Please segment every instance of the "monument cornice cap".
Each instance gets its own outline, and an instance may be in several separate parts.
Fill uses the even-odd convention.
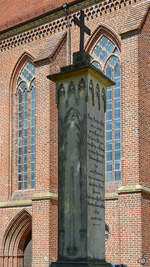
[[[68,78],[84,74],[90,74],[94,76],[98,79],[101,79],[105,86],[110,86],[115,85],[115,83],[105,75],[102,71],[98,69],[90,63],[81,64],[77,63],[79,64],[73,64],[65,67],[61,69],[62,70],[58,73],[50,75],[47,76],[48,79],[54,82],[58,82]]]

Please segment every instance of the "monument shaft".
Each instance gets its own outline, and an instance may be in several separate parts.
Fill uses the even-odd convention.
[[[104,259],[104,115],[105,99],[102,97],[105,92],[104,88],[100,84],[98,80],[89,75],[79,75],[73,79],[68,78],[62,83],[58,84],[58,91],[59,137],[59,250],[59,258],[71,259],[82,258],[89,258]]]
[[[104,191],[104,172],[105,168],[104,155],[104,116],[106,104],[106,86],[113,84],[105,75],[94,67],[88,64],[81,64],[80,53],[74,56],[74,65],[63,68],[60,74],[49,76],[50,79],[56,81],[58,114],[59,134],[59,140],[58,144],[59,150],[58,199],[58,264],[63,263],[67,264],[75,262],[94,262],[100,266],[110,266],[105,264],[105,240],[104,236],[105,232]]]

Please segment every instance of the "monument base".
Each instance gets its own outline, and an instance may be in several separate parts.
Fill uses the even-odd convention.
[[[112,265],[111,264],[104,261],[95,261],[97,262],[92,261],[82,262],[68,261],[64,262],[58,261],[59,262],[55,262],[51,263],[50,267],[112,267]]]

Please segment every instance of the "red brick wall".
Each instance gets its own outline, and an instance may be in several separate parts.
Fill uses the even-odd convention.
[[[149,13],[144,24],[140,35],[139,36],[139,90],[139,120],[140,150],[140,175],[141,183],[149,187],[150,185],[150,131],[149,133],[150,125],[150,72],[150,20],[150,15]]]
[[[136,35],[122,40],[121,51],[121,69],[122,73],[121,80],[122,102],[121,105],[122,117],[122,179],[123,185],[139,184],[140,180],[139,165],[139,109],[139,98],[138,77],[138,73],[139,69],[138,62],[138,35]]]
[[[142,266],[138,263],[139,258],[141,257],[142,251],[142,223],[141,216],[142,218],[141,209],[141,195],[140,193],[136,193],[134,194],[123,194],[119,196],[119,200],[120,226],[120,249],[121,253],[120,254],[121,262],[125,263],[128,265],[126,266],[134,267],[138,267]]]
[[[67,53],[66,42],[64,42],[50,63],[41,65],[36,68],[36,169],[36,186],[35,190],[25,191],[15,191],[15,177],[12,177],[10,148],[11,150],[11,108],[10,103],[12,74],[17,62],[25,51],[35,58],[39,55],[44,43],[48,40],[48,37],[43,37],[28,43],[24,44],[0,53],[0,97],[1,101],[0,110],[0,153],[1,157],[0,164],[0,201],[26,199],[30,199],[35,192],[57,192],[57,109],[55,101],[55,85],[48,80],[45,76],[59,71],[60,67],[66,64],[66,55]],[[150,153],[149,138],[149,99],[149,88],[150,82],[149,67],[150,63],[149,50],[149,17],[148,15],[141,34],[127,35],[121,40],[119,33],[126,21],[127,17],[130,13],[130,5],[126,8],[118,8],[92,19],[86,20],[87,26],[91,28],[92,35],[99,26],[103,26],[107,27],[117,42],[121,44],[121,67],[122,71],[121,112],[122,124],[121,128],[122,138],[122,183],[108,183],[106,186],[106,192],[115,192],[120,185],[133,185],[141,183],[149,187],[149,177],[150,173],[149,162]],[[149,204],[149,198],[142,198],[141,193],[135,194],[120,194],[117,200],[110,200],[106,201],[106,223],[109,228],[109,238],[106,244],[106,260],[116,262],[123,261],[129,267],[139,267],[137,261],[141,257],[143,250],[148,260],[147,267],[150,261],[149,248],[149,243],[150,235],[148,230],[150,209]],[[33,262],[37,267],[44,266],[44,256],[50,261],[56,257],[57,235],[57,205],[54,201],[48,200],[34,200],[32,209],[33,223]],[[22,208],[0,208],[0,247],[6,229],[11,220]],[[72,26],[71,31],[72,42],[71,46],[72,52],[77,51],[79,46],[79,30],[77,26]],[[34,15],[47,10],[47,3],[38,0]],[[33,1],[31,1],[27,9],[24,9],[24,15],[23,19],[28,19],[32,17],[33,13]],[[10,21],[17,23],[21,21],[17,13],[14,21],[13,3],[10,15]],[[97,40],[98,34],[93,41],[93,45]],[[1,19],[1,25],[7,22]],[[90,38],[86,35],[86,44]],[[60,1],[54,3],[61,5]],[[5,4],[2,0],[1,4]]]
[[[45,261],[48,260],[49,262],[57,258],[56,250],[57,240],[57,203],[56,201],[46,200],[40,200],[36,201],[33,201],[33,212],[32,217],[33,215],[32,226],[32,263],[36,266],[44,266]]]
[[[0,20],[0,31],[4,30],[8,28],[29,20],[57,8],[62,6],[65,2],[62,0],[49,1],[41,0],[30,0],[22,1],[18,0],[12,1],[14,0],[8,0],[4,1],[2,0],[0,3],[0,9],[3,10]],[[69,3],[73,1],[72,0],[66,0],[65,3]]]
[[[149,195],[145,194],[143,194],[142,203],[142,237],[143,241],[142,242],[142,253],[141,258],[143,254],[146,259],[146,263],[145,265],[146,267],[150,266],[150,249],[149,251],[150,243],[150,231],[149,227],[150,215],[150,199]]]
[[[105,243],[106,247],[106,260],[109,262],[120,262],[121,258],[120,252],[121,254],[120,242],[120,238],[119,234],[120,230],[120,225],[119,221],[120,221],[119,205],[119,201],[117,200],[107,200],[105,203],[105,209],[106,207],[105,216],[105,222],[108,227],[109,232],[108,239]]]
[[[139,94],[139,121],[140,127],[139,125],[140,143],[140,174],[141,184],[142,184],[148,187],[150,186],[150,137],[149,133],[150,125],[150,90],[149,92],[150,84],[150,29],[149,24],[150,26],[150,14],[148,14],[145,21],[144,21],[142,30],[139,36]],[[150,243],[150,231],[149,227],[150,215],[150,199],[147,194],[143,194],[142,205],[142,236],[143,240],[142,245],[142,253],[146,259],[146,263],[145,266],[148,267],[150,264],[150,253],[149,249]]]

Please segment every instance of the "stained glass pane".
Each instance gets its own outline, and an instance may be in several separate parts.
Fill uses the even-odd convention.
[[[108,121],[106,126],[106,130],[112,130],[112,121]]]
[[[114,78],[119,77],[119,81],[120,79],[120,65],[117,63],[114,68]]]
[[[106,150],[108,151],[112,151],[112,143],[108,143],[107,141],[106,146]]]
[[[21,173],[22,166],[20,165],[18,165],[18,173]]]
[[[115,171],[115,180],[120,180],[120,171]]]
[[[115,118],[120,118],[120,109],[116,109],[114,112],[114,118],[117,119]]]
[[[31,188],[34,188],[35,186],[35,174],[33,174],[34,178],[33,176],[33,180],[31,180]]]
[[[112,160],[112,152],[107,152],[106,155],[107,162],[108,161]]]
[[[106,114],[106,118],[107,120],[111,120],[112,118],[112,111],[108,111]]]
[[[120,130],[115,130],[115,139],[120,139]]]
[[[110,101],[108,102],[107,100],[107,110],[111,110],[110,109],[112,110],[112,102]]]
[[[98,57],[102,49],[100,49],[102,48],[97,45],[93,52],[96,57]]]
[[[18,164],[21,164],[22,162],[22,157],[20,156],[18,156]]]
[[[28,160],[28,155],[24,155],[24,162],[26,162],[27,164]]]
[[[112,138],[112,131],[106,131],[106,140],[111,140]]]
[[[120,143],[117,139],[117,141],[115,141],[115,150],[119,149],[120,151]]]
[[[113,56],[112,55],[108,62],[108,64],[112,67],[114,67],[115,66],[117,61],[118,61],[117,57]]]
[[[115,109],[118,108],[120,108],[120,98],[116,99],[114,99],[114,105]]]
[[[115,119],[114,123],[114,127],[115,129],[120,128],[120,120],[118,120],[116,121]]]
[[[118,56],[119,56],[119,52],[118,48],[115,48],[114,54]]]
[[[31,153],[35,153],[35,146],[33,145],[31,145]]]
[[[99,42],[99,45],[103,47],[105,47],[107,45],[108,39],[108,37],[107,39],[104,35]]]
[[[31,154],[31,162],[34,162],[35,158],[35,155],[33,154]]]
[[[25,178],[24,179],[24,189],[27,189],[28,188],[28,184]]]
[[[21,111],[22,109],[22,94],[20,90],[18,96],[18,100],[20,107]]]
[[[112,100],[112,91],[108,90],[107,93],[107,100]]]
[[[27,87],[26,83],[25,82],[21,82],[19,88],[20,86],[21,91],[24,92],[24,91]]]
[[[120,170],[120,162],[115,162],[115,170]]]
[[[28,147],[26,146],[24,146],[24,154],[27,154],[28,152]]]
[[[112,181],[112,172],[108,172],[107,170],[106,175],[106,180],[108,181]]]
[[[112,53],[115,47],[115,46],[109,39],[108,41],[105,47],[106,47],[107,50],[109,54]]]
[[[112,164],[111,163],[107,163],[107,171],[112,171]]]
[[[107,58],[108,55],[107,52],[108,51],[102,50],[99,56],[101,61],[104,62]]]
[[[101,67],[99,63],[97,62],[93,62],[92,64],[97,68],[101,70]]]

